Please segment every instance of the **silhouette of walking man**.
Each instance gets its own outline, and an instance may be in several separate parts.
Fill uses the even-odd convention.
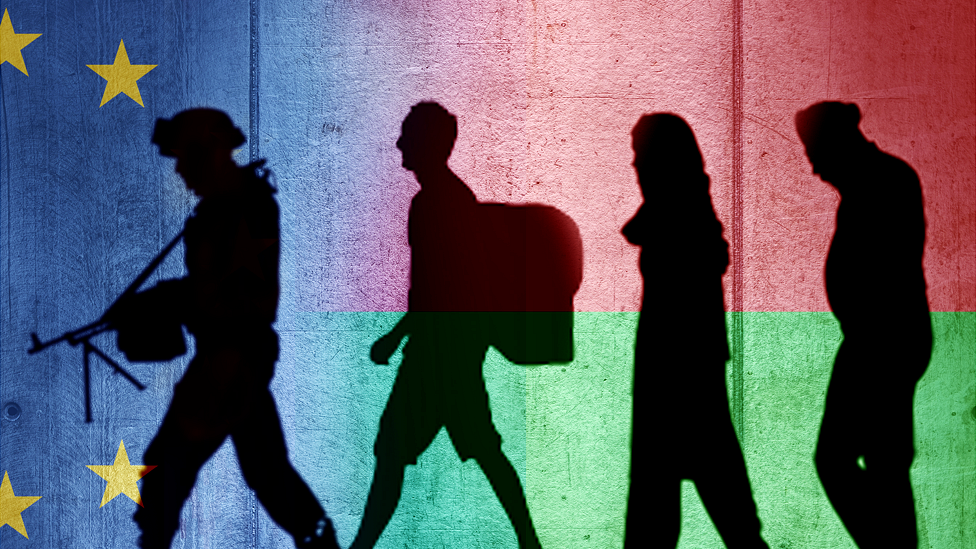
[[[729,358],[721,277],[729,264],[728,246],[709,197],[709,181],[694,134],[685,121],[672,113],[658,113],[643,116],[633,130],[634,165],[645,202],[621,231],[630,243],[641,246],[640,267],[645,284],[635,352],[631,478],[625,537],[625,548],[676,547],[680,532],[680,494],[682,478],[694,480],[701,498],[727,548],[769,548],[760,536],[760,526],[743,458],[730,416],[725,381],[725,363]]]
[[[482,287],[486,257],[479,233],[476,195],[446,165],[457,135],[457,119],[437,103],[421,103],[414,106],[402,124],[402,133],[396,144],[403,154],[402,167],[414,172],[421,189],[412,201],[408,223],[408,236],[412,257],[408,311],[392,331],[376,341],[371,350],[372,361],[386,365],[404,337],[409,337],[389,400],[382,416],[374,451],[377,459],[376,470],[361,526],[351,549],[372,549],[395,511],[401,494],[405,470],[429,446],[442,426],[446,428],[461,460],[476,459],[489,481],[513,525],[521,548],[540,548],[517,473],[501,450],[501,439],[493,424],[481,367],[488,347],[486,316],[478,311],[490,311],[489,291]]]
[[[932,334],[922,262],[925,234],[925,223],[920,182],[914,170],[903,161],[881,151],[859,131],[860,113],[857,105],[823,101],[797,113],[795,121],[814,173],[839,191],[841,198],[837,213],[837,226],[825,266],[826,295],[843,333],[828,390],[815,460],[824,490],[859,548],[917,548],[917,532],[909,470],[914,457],[913,430],[913,398],[916,385],[926,369],[931,356]]]
[[[295,538],[297,548],[338,548],[333,528],[316,498],[290,464],[276,407],[269,388],[279,350],[278,337],[272,326],[276,316],[279,292],[279,211],[261,161],[240,168],[231,158],[232,151],[246,140],[224,112],[208,109],[194,109],[181,112],[170,120],[158,119],[152,139],[163,156],[176,157],[176,168],[188,188],[201,199],[184,228],[186,278],[164,281],[141,295],[142,300],[123,305],[122,318],[136,324],[142,318],[171,315],[196,337],[196,354],[182,379],[177,383],[169,410],[144,456],[145,463],[158,465],[158,473],[144,479],[142,495],[144,504],[133,516],[142,531],[140,546],[145,549],[168,549],[178,525],[180,511],[194,484],[199,470],[229,435],[234,442],[243,476],[272,518]],[[168,311],[139,308],[149,302],[166,304]]]

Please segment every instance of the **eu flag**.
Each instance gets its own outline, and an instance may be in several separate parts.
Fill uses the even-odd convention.
[[[111,331],[96,335],[86,370],[83,346],[62,342],[30,356],[31,332],[42,342],[94,322],[180,230],[198,202],[150,140],[156,120],[197,106],[224,110],[248,139],[233,155],[239,165],[267,158],[281,214],[281,292],[276,325],[282,349],[271,385],[292,462],[335,524],[341,546],[348,546],[360,525],[375,466],[373,441],[403,353],[381,367],[370,362],[370,346],[407,311],[411,250],[406,231],[410,202],[419,189],[395,145],[411,104],[434,100],[458,117],[458,137],[449,164],[481,202],[546,204],[566,213],[579,227],[585,260],[574,320],[574,359],[570,364],[516,365],[491,348],[483,371],[502,448],[518,474],[543,547],[621,547],[627,508],[632,443],[668,451],[654,440],[631,440],[634,341],[639,315],[666,323],[671,311],[641,309],[639,253],[619,232],[642,203],[668,209],[640,191],[634,173],[630,131],[645,112],[675,112],[695,130],[732,260],[723,284],[731,358],[726,367],[729,403],[767,543],[771,546],[855,547],[818,480],[813,460],[831,366],[842,337],[823,290],[823,267],[835,222],[837,195],[812,174],[792,121],[797,111],[828,98],[860,105],[865,136],[912,166],[921,178],[927,228],[924,265],[935,340],[932,360],[915,393],[915,459],[911,475],[920,538],[926,547],[972,547],[975,541],[976,440],[976,144],[973,3],[959,0],[912,0],[888,6],[854,1],[734,0],[675,2],[536,0],[388,2],[321,0],[122,0],[13,0],[0,6],[0,317],[0,539],[2,547],[134,547],[142,478],[161,474],[159,465],[142,460],[194,351],[166,363],[127,363]],[[460,460],[443,430],[407,473],[399,506],[376,547],[517,547],[510,522],[477,464]],[[182,512],[173,547],[291,547],[293,539],[269,517],[243,479],[233,447],[227,442],[204,467]],[[646,496],[682,509],[680,548],[723,546],[691,482],[679,494]],[[183,246],[178,244],[145,283],[184,276]]]

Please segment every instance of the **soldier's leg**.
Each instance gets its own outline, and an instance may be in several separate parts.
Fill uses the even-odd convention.
[[[250,412],[231,433],[243,476],[273,520],[294,537],[298,547],[309,547],[338,548],[333,527],[315,496],[290,462],[277,410],[272,396],[266,388],[254,392],[249,402]]]
[[[214,436],[203,438],[193,435],[187,428],[187,423],[199,418],[191,399],[182,398],[178,390],[159,430],[144,454],[143,463],[157,467],[143,478],[141,493],[143,504],[132,517],[141,530],[140,546],[144,549],[168,549],[179,524],[180,512],[194,485],[200,469],[223,442],[224,436]]]

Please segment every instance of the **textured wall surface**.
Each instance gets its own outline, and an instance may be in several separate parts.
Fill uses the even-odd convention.
[[[584,239],[584,280],[576,299],[576,360],[569,365],[515,366],[492,349],[484,370],[503,450],[518,470],[544,547],[599,549],[621,547],[628,485],[633,341],[641,295],[637,253],[618,233],[642,201],[633,171],[629,132],[642,113],[671,110],[690,122],[704,154],[714,205],[736,254],[725,284],[733,359],[728,366],[729,394],[767,541],[774,548],[854,548],[824,493],[811,462],[830,371],[841,335],[823,293],[823,264],[833,231],[838,195],[812,174],[792,126],[796,110],[830,98],[859,104],[867,137],[913,166],[922,180],[928,231],[924,263],[936,336],[933,360],[914,397],[917,457],[912,470],[921,547],[955,549],[976,546],[976,91],[976,11],[972,0],[886,2],[728,0],[691,2],[514,0],[384,2],[308,0],[232,2],[13,1],[6,6],[15,32],[42,34],[22,51],[29,77],[7,62],[0,67],[0,401],[20,406],[20,418],[0,414],[0,463],[18,496],[43,496],[22,514],[30,538],[0,526],[2,547],[131,547],[138,532],[129,518],[137,505],[123,496],[98,508],[105,483],[84,465],[111,463],[121,439],[135,464],[154,435],[187,359],[159,365],[126,365],[149,389],[140,392],[96,360],[92,364],[94,423],[85,425],[81,350],[64,345],[30,357],[25,352],[32,330],[44,339],[93,320],[181,226],[195,201],[149,141],[154,120],[197,105],[227,110],[251,141],[235,158],[267,157],[276,177],[282,214],[281,358],[273,385],[293,461],[335,521],[343,547],[350,543],[360,521],[375,462],[371,447],[401,356],[379,367],[368,361],[369,344],[392,327],[406,308],[410,252],[406,239],[407,208],[418,187],[394,146],[404,115],[419,100],[436,100],[459,117],[459,138],[449,164],[482,201],[551,203],[574,218]],[[459,461],[444,431],[408,473],[400,506],[378,547],[516,547],[512,528],[477,464]],[[229,443],[203,468],[173,547],[288,547],[289,537],[268,518],[241,477]],[[138,81],[144,108],[123,94],[98,107],[106,82],[84,65],[112,63],[121,39],[133,64],[158,65]],[[723,547],[691,483],[684,483],[681,549]],[[182,250],[178,248],[159,276],[180,276]],[[115,358],[114,340],[107,335],[95,340]]]

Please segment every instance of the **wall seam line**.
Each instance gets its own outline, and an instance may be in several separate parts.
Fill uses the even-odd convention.
[[[256,162],[259,158],[259,22],[259,0],[249,0],[249,87],[248,120],[249,162]],[[258,527],[259,515],[256,494],[252,488],[248,497],[250,521],[251,526],[250,531],[251,536],[250,545],[251,549],[258,549]]]
[[[743,244],[743,223],[744,219],[743,204],[743,151],[742,132],[743,112],[742,99],[744,83],[743,70],[743,39],[742,22],[743,0],[733,0],[732,100],[733,169],[732,277],[733,289],[732,340],[732,396],[731,409],[732,419],[741,445],[744,440],[744,351]]]

